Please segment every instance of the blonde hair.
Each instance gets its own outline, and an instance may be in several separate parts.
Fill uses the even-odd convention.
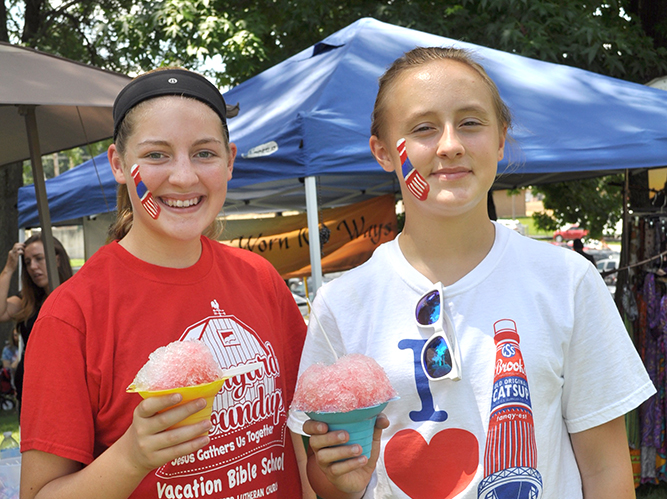
[[[128,189],[126,184],[119,184],[117,190],[117,201],[116,220],[110,227],[108,233],[107,242],[122,239],[129,231],[132,226],[133,220],[133,211]],[[121,158],[124,158],[129,138],[134,132],[138,116],[142,113],[146,111],[146,107],[156,99],[167,97],[163,95],[147,100],[141,102],[132,108],[125,116],[119,127],[115,142],[116,148]],[[216,218],[207,228],[202,234],[212,239],[216,239],[222,234],[222,225]],[[220,124],[224,141],[225,149],[229,152],[229,141],[227,140],[223,125],[221,120]],[[179,98],[200,102],[200,101],[189,97],[183,96]]]
[[[372,114],[371,134],[380,138],[384,122],[384,116],[391,89],[401,75],[407,71],[431,62],[452,60],[465,64],[477,72],[490,90],[497,118],[501,126],[511,128],[512,118],[510,110],[501,98],[497,87],[481,65],[474,60],[467,50],[448,47],[419,47],[408,52],[394,61],[390,67],[379,79],[379,88]]]

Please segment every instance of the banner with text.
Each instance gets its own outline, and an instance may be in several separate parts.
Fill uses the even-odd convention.
[[[367,260],[378,245],[394,238],[397,234],[397,225],[394,196],[390,194],[343,207],[322,210],[320,218],[323,273],[335,272],[349,269],[359,265]],[[309,235],[306,214],[247,220],[227,220],[221,242],[255,252],[267,258],[285,279],[310,275]]]

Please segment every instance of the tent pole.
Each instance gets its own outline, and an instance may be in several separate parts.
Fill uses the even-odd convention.
[[[629,224],[630,224],[629,210],[630,198],[630,173],[629,169],[625,169],[624,174],[623,204],[622,217],[623,223],[622,221],[621,252],[622,259],[619,263],[619,267],[623,268],[627,266],[629,262],[629,254],[630,246],[629,242],[630,230]]]
[[[307,218],[308,226],[310,259],[311,265],[312,287],[313,294],[315,295],[322,284],[323,280],[322,276],[321,253],[319,229],[316,178],[312,176],[307,176],[304,180],[306,199]]]
[[[17,268],[18,272],[17,275],[19,276],[18,281],[18,283],[19,293],[22,289],[22,280],[20,277],[23,271],[22,266],[22,261],[23,260],[19,259]],[[26,239],[25,234],[25,229],[23,228],[19,228],[18,233],[18,242],[24,243]]]
[[[59,284],[59,278],[49,210],[42,163],[41,158],[37,126],[35,112],[35,106],[19,106],[19,114],[23,115],[25,119],[29,147],[32,166],[35,190],[41,228],[41,232],[45,255],[48,276],[49,290],[54,290]]]
[[[621,271],[617,274],[616,289],[614,296],[615,301],[620,310],[622,310],[622,301],[623,289],[629,280],[630,274],[627,268],[630,258],[629,252],[630,250],[629,238],[630,234],[630,217],[629,213],[630,195],[629,197],[630,188],[629,184],[630,180],[630,170],[625,168],[624,173],[622,217],[621,249],[619,265],[619,269],[626,269],[625,271]]]

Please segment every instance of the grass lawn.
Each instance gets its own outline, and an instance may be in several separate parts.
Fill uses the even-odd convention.
[[[73,270],[76,269],[80,268],[85,262],[85,260],[83,259],[70,259],[70,264]]]
[[[12,431],[12,435],[14,439],[18,442],[20,442],[19,437],[19,432],[18,415],[16,410],[11,410],[7,411],[3,410],[0,410],[0,433],[3,433],[7,431]]]
[[[667,496],[667,483],[662,481],[659,485],[645,484],[642,485],[637,489],[636,494],[637,499],[665,499]]]
[[[543,237],[551,239],[553,235],[553,231],[544,231],[537,228],[534,221],[532,217],[518,217],[517,220],[522,224],[527,227],[527,236],[534,237]]]

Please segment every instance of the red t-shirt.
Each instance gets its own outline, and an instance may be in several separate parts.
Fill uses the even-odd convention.
[[[152,351],[175,340],[200,339],[208,344],[223,369],[251,362],[262,362],[263,370],[227,380],[214,402],[210,445],[159,468],[147,476],[131,497],[154,498],[301,497],[298,469],[285,419],[293,394],[306,327],[290,291],[272,266],[260,256],[202,238],[202,256],[194,266],[181,270],[150,265],[134,257],[115,242],[100,249],[75,276],[54,291],[44,305],[33,330],[27,354],[22,415],[22,451],[36,449],[88,464],[118,439],[131,424],[133,410],[142,398],[125,391]]]

